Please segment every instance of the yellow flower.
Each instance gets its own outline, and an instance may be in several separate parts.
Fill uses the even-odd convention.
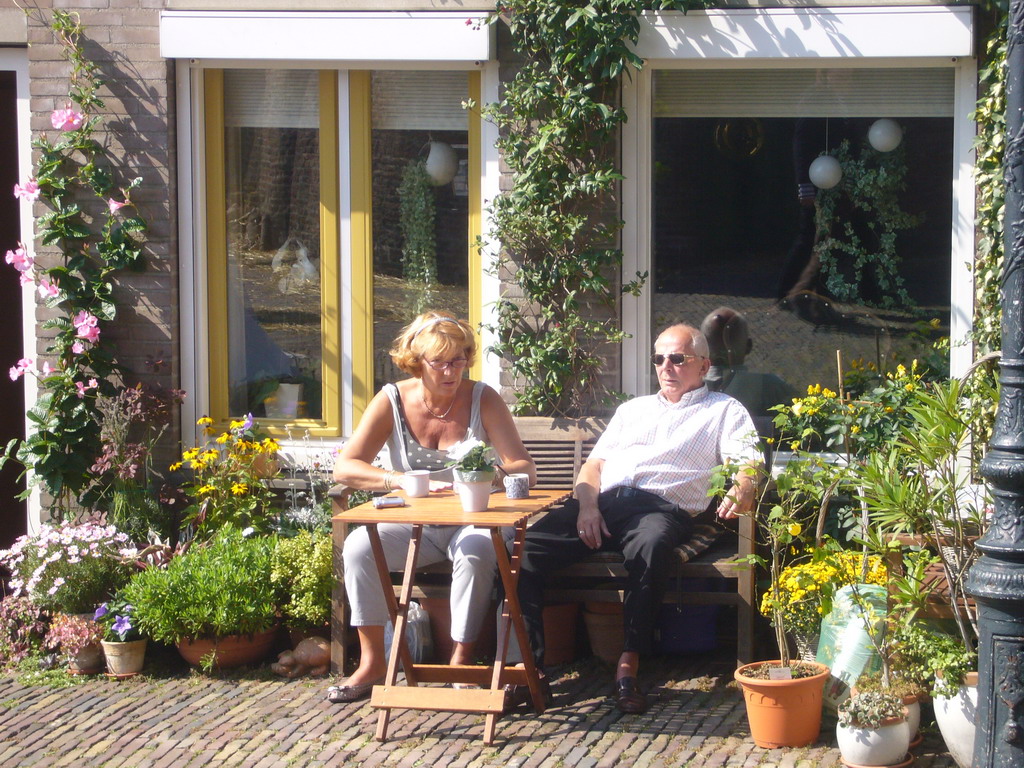
[[[274,439],[270,438],[265,438],[262,442],[262,448],[265,453],[275,453],[279,451],[280,447],[278,443]]]
[[[907,370],[903,364],[898,364],[896,371],[896,376],[899,378],[903,378],[907,376]]]
[[[775,440],[774,438],[770,437],[769,437],[765,440],[768,445],[770,445],[774,444]]]
[[[204,416],[197,420],[196,424],[201,426],[213,424],[213,419],[207,416]]]
[[[799,445],[800,447],[799,441],[792,441],[790,444],[790,450],[795,451],[799,450]]]
[[[176,462],[169,466],[169,471],[176,471],[182,467],[183,466],[182,462]]]
[[[244,495],[248,492],[248,487],[244,484],[235,482],[232,486],[231,489],[232,494],[238,496]]]
[[[799,416],[801,411],[803,407],[803,403],[795,400],[791,410],[792,410],[793,414]]]
[[[791,536],[799,536],[802,530],[801,524],[793,522],[789,525],[787,530]]]
[[[853,425],[852,427],[851,425],[851,434],[855,434],[859,433],[860,429],[861,428],[857,425]]]
[[[215,487],[207,484],[200,487],[196,490],[197,494],[202,495],[206,495],[215,491]]]
[[[223,433],[214,440],[218,443],[222,444],[226,443],[230,438],[229,433]]]
[[[182,453],[182,457],[183,461],[190,461],[194,459],[198,454],[199,450],[198,448],[193,448],[187,450]]]
[[[836,393],[827,388],[824,388],[821,393],[823,397],[828,398],[834,398],[837,396]]]
[[[229,426],[229,430],[239,430],[246,422],[242,421],[235,420],[230,422]]]

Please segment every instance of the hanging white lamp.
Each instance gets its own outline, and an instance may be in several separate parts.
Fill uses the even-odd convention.
[[[429,141],[430,149],[425,163],[426,171],[431,180],[432,186],[442,186],[451,182],[454,178],[458,169],[458,155],[452,146],[445,142]]]
[[[823,155],[816,158],[810,165],[808,174],[811,181],[815,186],[821,189],[830,189],[836,186],[840,181],[842,177],[842,169],[837,159],[829,155]]]
[[[882,118],[875,121],[868,130],[868,139],[871,146],[879,152],[889,152],[897,148],[902,140],[902,128],[896,121],[889,118]]]

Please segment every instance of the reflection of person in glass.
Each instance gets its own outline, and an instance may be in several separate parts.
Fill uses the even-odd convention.
[[[475,335],[468,324],[445,313],[425,312],[403,329],[389,353],[397,366],[413,378],[385,385],[369,404],[355,432],[342,449],[334,469],[334,480],[357,489],[387,492],[402,485],[403,472],[414,470],[440,471],[431,485],[432,491],[450,487],[450,471],[444,475],[448,448],[470,437],[490,444],[499,458],[498,479],[509,473],[527,473],[532,486],[536,478],[535,466],[519,436],[509,410],[497,392],[486,385],[463,377],[464,370],[473,363],[476,353]],[[495,554],[489,530],[466,526],[426,526],[423,533],[419,564],[425,565],[447,559],[452,561],[451,614],[452,664],[473,664],[473,648],[490,602],[496,566]],[[337,702],[352,701],[369,695],[372,685],[381,681],[385,673],[384,632],[388,614],[366,529],[360,527],[347,538],[344,548],[345,586],[360,645],[359,667],[343,684],[329,688],[328,699]],[[411,534],[410,525],[384,524],[377,526],[390,569],[399,571],[404,563]],[[392,469],[385,470],[372,463],[386,444]]]
[[[749,371],[743,362],[754,346],[744,314],[723,305],[705,316],[700,329],[708,341],[711,364],[703,382],[710,390],[723,392],[737,399],[745,406],[762,436],[770,436],[772,432],[772,413],[769,409],[774,406],[790,402],[796,395],[795,390],[776,374]]]

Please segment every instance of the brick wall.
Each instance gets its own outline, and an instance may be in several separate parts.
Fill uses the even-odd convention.
[[[132,193],[132,199],[150,227],[146,243],[144,272],[117,274],[118,318],[103,331],[117,343],[118,357],[135,378],[170,387],[179,385],[178,289],[174,77],[174,64],[161,58],[159,51],[159,13],[165,0],[42,0],[28,26],[31,124],[34,135],[44,131],[55,140],[49,116],[52,109],[67,106],[68,75],[70,69],[47,24],[53,7],[79,14],[84,29],[83,42],[86,55],[99,64],[106,83],[99,93],[105,104],[99,112],[105,119],[96,138],[108,148],[114,160],[114,176],[120,184],[140,175],[144,183]],[[56,255],[36,243],[40,262],[50,264]],[[49,340],[41,332],[36,356],[42,355]],[[45,307],[39,306],[35,315],[40,322],[49,314]]]

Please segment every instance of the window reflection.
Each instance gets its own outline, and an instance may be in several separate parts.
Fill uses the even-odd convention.
[[[224,78],[225,150],[225,182],[227,213],[227,270],[230,412],[233,416],[248,413],[272,419],[321,418],[322,342],[320,287],[320,214],[318,73],[307,71],[226,70]]]
[[[836,389],[839,363],[848,368],[856,361],[885,369],[920,355],[931,340],[948,333],[950,310],[952,171],[951,76],[926,70],[775,72],[752,83],[749,73],[717,73],[710,84],[699,79],[708,73],[656,72],[653,156],[653,331],[678,320],[698,325],[718,308],[729,307],[745,315],[752,347],[741,365],[786,383],[798,394],[817,382]],[[820,189],[808,179],[809,165],[824,153],[837,158],[843,177],[833,189]],[[898,147],[881,153],[868,142],[871,128],[881,116],[891,118],[903,132]],[[698,102],[694,94],[710,94]]]
[[[467,114],[461,104],[468,96],[468,75],[464,72],[427,72],[381,71],[372,73],[372,203],[374,297],[374,388],[406,376],[392,365],[388,351],[400,328],[426,309],[446,310],[459,317],[468,316],[468,248],[469,214]]]

